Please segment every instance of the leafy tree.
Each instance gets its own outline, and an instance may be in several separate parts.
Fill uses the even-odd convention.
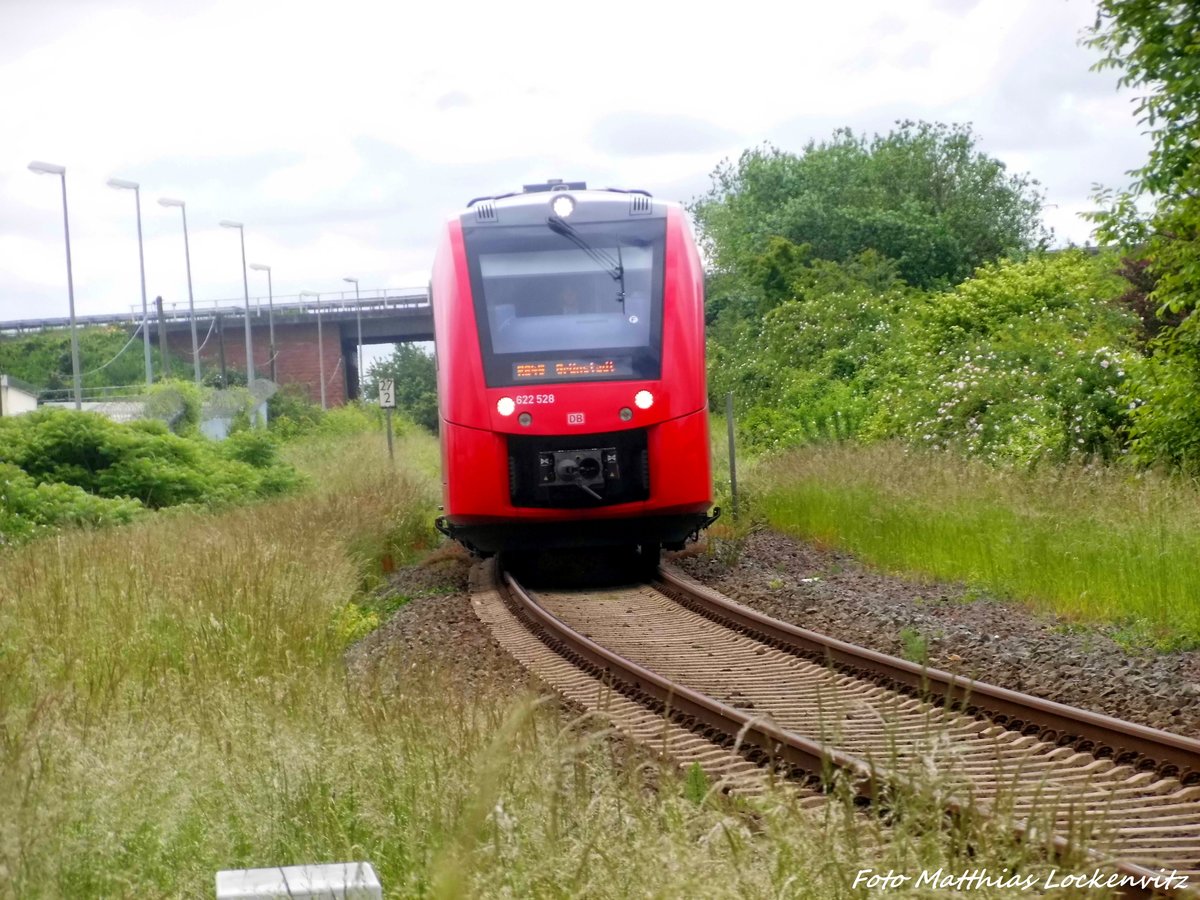
[[[764,450],[817,440],[854,438],[872,410],[873,361],[887,353],[900,310],[912,292],[888,276],[889,265],[870,253],[844,264],[819,260],[792,281],[796,300],[786,300],[759,318],[723,318],[709,343],[709,386],[715,405],[727,390],[734,393],[738,408],[738,425],[745,443]]]
[[[143,341],[141,335],[132,336],[129,330],[116,326],[96,326],[78,328],[82,379],[83,387],[142,385],[145,380]],[[69,329],[56,328],[32,334],[0,337],[0,372],[12,375],[35,386],[56,390],[70,389],[73,384]],[[190,357],[181,360],[179,353],[171,356],[172,377],[190,380],[192,376]],[[161,358],[156,344],[152,349],[155,379],[162,379]]]
[[[1089,44],[1105,54],[1095,68],[1124,70],[1118,84],[1145,90],[1135,108],[1152,141],[1151,153],[1143,166],[1130,173],[1135,179],[1127,192],[1099,191],[1097,197],[1107,208],[1094,214],[1100,239],[1137,249],[1149,263],[1150,300],[1162,308],[1169,326],[1152,344],[1156,358],[1147,366],[1134,418],[1134,448],[1143,461],[1164,460],[1200,472],[1200,412],[1196,411],[1195,390],[1200,381],[1200,317],[1194,314],[1200,299],[1200,105],[1200,7],[1188,0],[1101,0]],[[1153,208],[1147,215],[1141,211],[1148,200]]]
[[[901,277],[911,285],[925,288],[957,283],[986,262],[1044,245],[1048,237],[1040,223],[1041,196],[1028,176],[1009,175],[1003,163],[978,151],[970,126],[905,121],[888,134],[869,139],[842,128],[828,142],[810,142],[799,156],[770,146],[745,151],[735,164],[725,160],[713,173],[710,193],[691,204],[707,256],[718,272],[742,274],[741,288],[771,304],[787,297],[774,271],[785,276],[803,256],[842,262],[869,250],[894,261]],[[796,249],[787,251],[781,239]]]
[[[370,366],[364,392],[366,397],[373,399],[378,398],[378,382],[383,379],[393,379],[395,386],[397,408],[405,413],[416,423],[436,433],[438,425],[438,418],[436,384],[436,368],[434,358],[414,344],[403,343],[396,345],[391,357],[375,362]]]

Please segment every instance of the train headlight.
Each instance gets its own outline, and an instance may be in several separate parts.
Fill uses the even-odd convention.
[[[501,416],[509,416],[514,413],[516,406],[515,401],[510,397],[505,396],[500,398],[497,403],[497,410]]]
[[[575,203],[571,197],[567,196],[557,196],[552,203],[552,210],[555,215],[561,218],[565,218],[572,214],[575,207]]]
[[[640,409],[644,410],[648,409],[653,405],[654,399],[653,394],[645,389],[637,392],[634,398],[635,405]]]

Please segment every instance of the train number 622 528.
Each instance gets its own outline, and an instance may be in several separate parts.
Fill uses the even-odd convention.
[[[515,398],[516,405],[534,405],[551,404],[555,403],[555,394],[537,394],[517,395]]]

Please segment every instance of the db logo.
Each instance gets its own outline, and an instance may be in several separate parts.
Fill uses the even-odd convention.
[[[567,425],[583,425],[585,422],[585,415],[581,412],[567,413]]]

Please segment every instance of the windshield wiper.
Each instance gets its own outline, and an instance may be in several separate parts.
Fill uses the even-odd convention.
[[[619,239],[617,245],[617,255],[615,259],[606,251],[592,247],[572,226],[560,218],[548,216],[547,225],[550,230],[570,240],[600,267],[606,271],[618,284],[617,300],[621,303],[624,311],[625,293],[625,283],[623,262]]]

